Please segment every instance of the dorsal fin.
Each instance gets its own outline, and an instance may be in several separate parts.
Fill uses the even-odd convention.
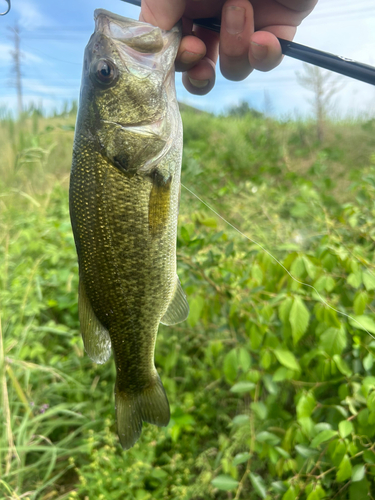
[[[179,323],[183,321],[188,317],[189,311],[189,306],[187,301],[186,296],[181,286],[178,276],[176,274],[176,284],[174,294],[166,312],[162,318],[160,323],[167,325],[173,325]]]

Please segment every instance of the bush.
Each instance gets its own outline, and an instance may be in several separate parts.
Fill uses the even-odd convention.
[[[374,300],[374,207],[375,169],[370,159],[360,175],[348,172],[354,181],[339,201],[328,173],[336,158],[326,152],[327,143],[312,158],[311,151],[304,158],[308,169],[293,170],[296,135],[290,143],[279,138],[296,132],[294,126],[250,117],[224,119],[187,113],[184,165],[185,183],[252,239],[242,237],[185,190],[182,195],[178,242],[178,272],[192,310],[187,321],[174,327],[160,326],[155,361],[171,402],[171,423],[164,430],[145,424],[140,441],[126,453],[120,448],[115,431],[113,390],[115,375],[113,360],[102,366],[94,365],[83,352],[77,313],[77,263],[68,217],[66,185],[55,170],[44,190],[34,191],[23,178],[23,191],[14,192],[14,178],[2,182],[2,253],[0,261],[1,345],[2,426],[0,430],[0,490],[5,498],[60,499],[238,499],[301,500],[374,498],[375,433]],[[237,135],[240,148],[230,158],[230,143]],[[203,122],[201,134],[210,134],[206,151],[197,124]],[[272,138],[270,150],[266,152],[262,133]],[[17,175],[25,177],[24,164]],[[254,178],[247,178],[255,164]]]

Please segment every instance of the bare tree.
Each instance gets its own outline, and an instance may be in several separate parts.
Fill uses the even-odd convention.
[[[18,111],[18,115],[20,118],[23,108],[22,96],[21,69],[21,62],[20,39],[20,32],[17,24],[12,28],[7,28],[12,31],[14,39],[14,48],[11,52],[13,59],[13,71],[15,78],[11,83],[16,87],[17,91]]]
[[[331,112],[333,105],[333,98],[343,86],[340,80],[330,72],[320,69],[319,67],[304,63],[303,66],[303,73],[296,72],[297,80],[300,85],[314,93],[314,97],[309,100],[313,108],[317,126],[317,136],[319,141],[322,142],[324,135],[324,122],[330,110]]]

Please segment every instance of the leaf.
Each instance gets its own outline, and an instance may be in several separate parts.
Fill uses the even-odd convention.
[[[236,489],[239,483],[238,481],[234,480],[231,476],[225,475],[219,475],[211,481],[211,484],[216,488],[223,491],[230,491]]]
[[[319,292],[322,292],[325,288],[325,286],[327,278],[325,275],[321,275],[314,284],[314,288]]]
[[[210,217],[206,218],[201,218],[199,221],[199,222],[207,227],[216,228],[217,226],[217,222],[215,218],[211,218]]]
[[[316,485],[314,489],[308,496],[306,500],[321,500],[325,498],[326,498],[326,494],[322,487],[320,485]]]
[[[369,377],[365,377],[362,382],[362,388],[361,390],[363,394],[367,399],[371,391],[373,391],[375,388],[375,377],[371,376],[367,376]]]
[[[348,411],[342,406],[338,405],[334,405],[333,408],[334,408],[345,418],[347,418],[348,414]]]
[[[367,291],[370,291],[375,289],[375,277],[372,273],[367,270],[362,275],[364,285]]]
[[[363,457],[366,463],[368,463],[372,465],[375,465],[375,454],[373,451],[367,450],[365,451],[364,452]]]
[[[264,275],[262,270],[258,264],[256,264],[252,266],[251,273],[252,278],[253,278],[258,285],[259,285],[262,283]]]
[[[300,367],[297,360],[292,352],[291,352],[287,350],[280,349],[276,349],[275,348],[274,353],[277,359],[282,365],[291,370],[300,371]]]
[[[244,348],[243,347],[239,349],[238,357],[238,361],[239,365],[243,371],[243,372],[247,372],[250,367],[251,363],[251,360],[249,352]]]
[[[311,279],[315,279],[317,269],[316,266],[312,263],[310,259],[304,255],[303,257],[303,261],[305,265],[306,270],[308,274]]]
[[[361,315],[365,312],[366,306],[369,301],[369,297],[366,291],[360,291],[356,296],[354,300],[353,305],[354,311],[356,315]]]
[[[316,405],[316,401],[314,396],[312,392],[308,392],[308,393],[302,395],[298,402],[297,407],[297,415],[298,419],[305,417],[310,417]]]
[[[330,293],[334,288],[336,284],[334,280],[331,276],[327,276],[325,283],[325,287],[326,291]]]
[[[293,299],[290,297],[288,297],[280,304],[279,309],[279,316],[283,324],[289,324],[289,321],[290,311],[293,304]]]
[[[329,440],[333,437],[337,435],[337,431],[327,429],[322,431],[316,436],[314,438],[311,443],[311,446],[314,448],[318,447],[320,444]]]
[[[159,479],[164,479],[169,474],[164,470],[159,468],[155,468],[154,470],[153,468],[152,474],[151,472],[152,477]]]
[[[341,357],[341,356],[337,354],[333,356],[333,359],[337,367],[342,374],[347,376],[349,377],[352,375],[352,371],[347,364]]]
[[[274,372],[273,379],[272,379],[275,383],[280,381],[287,380],[293,378],[293,376],[294,372],[284,367],[280,367]]]
[[[367,372],[371,370],[373,366],[374,360],[372,353],[369,352],[365,358],[363,360],[363,366]]]
[[[371,333],[375,334],[375,323],[373,319],[369,316],[365,315],[361,315],[359,316],[354,316],[349,318],[349,323],[355,328],[366,331],[366,330]]]
[[[339,432],[341,437],[344,438],[346,437],[353,432],[354,428],[352,421],[344,420],[339,423]]]
[[[292,329],[293,343],[297,344],[300,339],[306,331],[308,326],[310,314],[303,301],[299,297],[295,297],[290,312],[289,319]]]
[[[240,394],[244,393],[249,392],[257,386],[254,383],[246,381],[242,381],[237,383],[231,387],[230,391],[234,393],[240,393]]]
[[[318,451],[307,447],[308,446],[300,445],[296,445],[295,448],[298,453],[303,457],[306,458],[310,458],[315,456],[319,453]]]
[[[272,489],[278,493],[283,493],[286,491],[286,487],[282,481],[275,481],[271,483],[271,485]]]
[[[297,419],[304,434],[308,436],[312,436],[314,433],[314,424],[313,420],[309,417],[301,417]]]
[[[298,279],[302,277],[305,273],[305,267],[304,260],[302,256],[298,256],[293,262],[290,269],[291,275]]]
[[[249,476],[254,489],[257,494],[263,499],[267,498],[267,493],[265,485],[263,479],[258,475],[254,475],[256,474],[249,473]]]
[[[347,283],[353,287],[354,288],[358,288],[362,283],[362,273],[359,271],[350,274],[347,279]]]
[[[181,237],[186,243],[190,241],[190,238],[189,233],[185,226],[181,226],[181,227],[180,231]]]
[[[261,442],[265,442],[273,446],[274,446],[280,442],[280,438],[276,435],[268,431],[262,431],[256,435],[256,441]]]
[[[193,327],[196,325],[201,316],[202,311],[205,303],[205,299],[204,298],[200,296],[196,296],[190,301],[189,299],[189,305],[190,311],[187,320],[190,326]]]
[[[289,488],[284,495],[283,494],[282,500],[296,500],[297,496],[297,494],[295,488],[292,486],[289,487]]]
[[[252,324],[251,328],[250,329],[250,340],[252,348],[252,350],[256,351],[261,345],[264,338],[262,331],[260,331],[256,325]]]
[[[350,484],[349,491],[349,500],[360,500],[368,498],[368,494],[370,490],[371,486],[369,482],[368,482],[366,478],[365,478],[361,481],[357,482],[353,482]]]
[[[241,464],[247,461],[251,456],[251,454],[247,452],[242,452],[244,453],[240,453],[236,454],[234,458],[233,457],[233,462],[232,462],[234,466]]]
[[[336,354],[341,354],[347,344],[347,341],[345,331],[343,327],[337,328],[331,327],[326,330],[320,337],[320,342],[319,347],[324,351],[331,357]]]
[[[363,464],[359,464],[355,466],[354,465],[352,472],[352,477],[351,475],[352,482],[358,482],[362,480],[365,476],[366,469],[364,465]]]
[[[351,462],[349,456],[345,454],[339,466],[339,468],[336,475],[336,480],[339,482],[343,482],[350,478],[351,478],[352,472],[352,467]]]
[[[236,349],[232,349],[229,353],[227,353],[224,359],[223,368],[225,378],[228,383],[231,384],[234,382],[237,376],[238,364],[237,353]]]
[[[249,419],[249,415],[244,414],[240,414],[235,416],[232,421],[233,425],[237,425],[240,426],[248,423]]]
[[[257,401],[259,402],[252,402],[250,405],[251,408],[260,420],[265,420],[267,416],[268,412],[268,409],[266,405],[261,401]]]
[[[270,350],[263,350],[261,356],[261,358],[260,362],[263,369],[264,368],[266,371],[270,366],[272,361],[272,357],[270,352],[268,351]]]
[[[288,459],[290,458],[290,454],[287,451],[280,447],[276,446],[275,449],[283,458]]]

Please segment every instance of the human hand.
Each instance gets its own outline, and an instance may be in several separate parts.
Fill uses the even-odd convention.
[[[184,72],[183,83],[187,90],[193,94],[202,95],[206,94],[213,88],[215,81],[215,66],[220,52],[220,69],[225,78],[235,81],[243,80],[255,69],[262,71],[268,71],[276,67],[282,60],[281,47],[276,37],[293,40],[297,27],[314,8],[318,0],[250,0],[211,0],[142,0],[140,19],[166,30],[171,29],[178,20],[182,18],[183,28],[183,35],[176,60],[176,70]],[[193,19],[212,17],[221,18],[221,35],[195,25],[193,34]]]

